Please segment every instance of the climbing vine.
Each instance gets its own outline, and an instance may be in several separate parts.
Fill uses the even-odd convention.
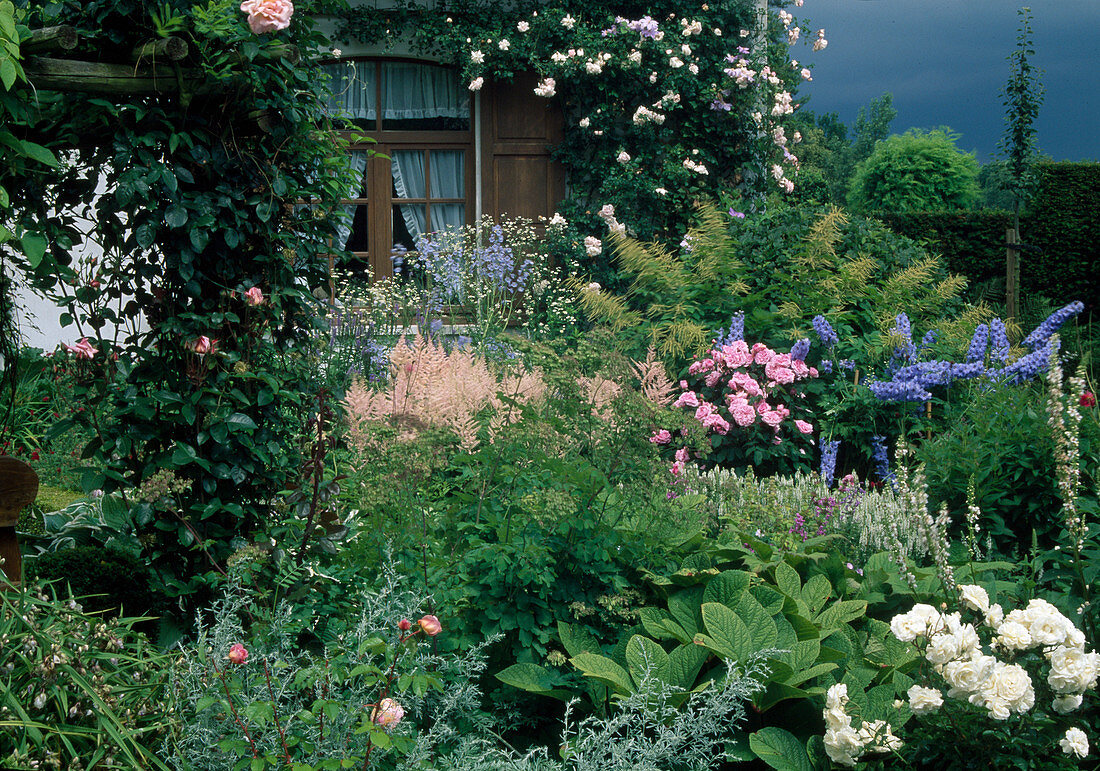
[[[78,41],[63,57],[88,63],[84,73],[109,72],[102,79],[66,88],[53,54],[26,59],[29,85],[14,85],[23,113],[13,115],[12,136],[45,148],[62,160],[55,168],[12,165],[8,147],[1,148],[0,186],[10,194],[10,209],[0,209],[6,231],[40,234],[40,249],[3,248],[5,261],[58,303],[71,334],[85,409],[69,421],[90,421],[97,437],[87,449],[86,488],[121,492],[129,504],[132,525],[164,591],[183,598],[201,593],[232,551],[248,542],[273,515],[277,495],[301,460],[300,435],[316,392],[315,369],[309,359],[310,330],[322,322],[311,290],[324,283],[333,220],[326,215],[351,186],[344,151],[323,109],[327,85],[313,61],[327,41],[315,30],[308,1],[272,24],[254,16],[291,6],[284,2],[244,3],[259,9],[248,17],[235,1],[143,3],[131,0],[62,1],[17,14],[18,32],[25,42],[33,29],[74,27]],[[168,472],[179,480],[177,496],[150,498],[148,482]],[[115,61],[136,77],[121,83],[106,69]]]

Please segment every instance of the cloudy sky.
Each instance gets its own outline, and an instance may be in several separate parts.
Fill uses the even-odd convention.
[[[1004,110],[998,93],[1009,77],[1007,57],[1015,47],[1018,23],[1016,0],[807,0],[795,17],[807,19],[814,28],[825,27],[828,49],[815,54],[798,45],[791,52],[814,65],[814,80],[799,92],[814,113],[836,112],[851,127],[860,107],[888,91],[899,114],[891,128],[897,134],[911,127],[932,128],[946,125],[961,135],[958,145],[984,162],[995,156],[1004,127]],[[1100,81],[1097,77],[1100,0],[1031,0],[1035,51],[1033,64],[1043,70],[1045,98],[1037,124],[1039,151],[1058,160],[1100,160]]]

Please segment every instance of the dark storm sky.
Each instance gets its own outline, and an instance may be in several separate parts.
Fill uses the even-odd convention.
[[[814,80],[799,91],[809,109],[817,113],[836,112],[851,127],[860,106],[889,91],[899,115],[890,128],[897,134],[911,127],[930,128],[946,125],[961,135],[958,145],[985,162],[995,157],[1004,126],[1004,110],[998,93],[1009,77],[1007,57],[1015,47],[1018,23],[1017,8],[1025,4],[1009,0],[806,0],[802,9],[790,8],[798,18],[808,19],[814,28],[825,27],[829,46],[817,54],[800,45],[792,48],[792,56],[813,64]],[[1031,0],[1035,51],[1032,64],[1042,69],[1045,98],[1037,123],[1039,151],[1058,160],[1100,160],[1100,0]]]

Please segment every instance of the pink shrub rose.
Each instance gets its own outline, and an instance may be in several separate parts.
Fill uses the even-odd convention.
[[[675,401],[673,406],[678,407],[698,407],[700,403],[696,394],[692,391],[686,391]]]
[[[736,423],[740,426],[744,427],[752,424],[755,420],[757,413],[751,405],[745,404],[731,408],[731,413]]]
[[[766,424],[777,429],[781,424],[784,418],[781,412],[774,410],[771,410],[761,413],[761,420]]]
[[[258,306],[263,304],[265,300],[262,290],[258,287],[252,287],[245,292],[244,295],[247,303],[251,306]]]
[[[813,425],[807,422],[795,419],[794,424],[799,432],[803,434],[811,434],[813,430]]]
[[[237,643],[232,645],[226,657],[231,664],[237,665],[241,665],[247,662],[249,654],[244,645],[240,643]]]
[[[686,447],[682,447],[677,449],[675,455],[675,460],[680,463],[685,463],[689,459],[689,455],[688,451]]]
[[[254,34],[261,34],[283,30],[289,27],[294,8],[291,0],[244,0],[239,8],[248,15],[248,24]]]
[[[371,721],[387,730],[391,729],[395,726],[403,719],[405,712],[402,706],[397,702],[390,698],[385,698],[372,710]]]
[[[204,335],[193,341],[190,347],[196,353],[202,355],[214,352],[217,344],[217,340]]]
[[[667,444],[671,441],[671,433],[666,429],[662,429],[650,437],[649,442],[662,445]]]

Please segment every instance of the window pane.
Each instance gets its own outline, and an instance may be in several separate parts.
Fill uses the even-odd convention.
[[[430,211],[431,225],[431,231],[436,232],[449,228],[453,230],[461,228],[465,223],[465,204],[450,204],[432,203]]]
[[[429,162],[430,176],[430,198],[464,198],[464,168],[465,152],[460,150],[432,150],[430,154]]]
[[[373,129],[377,117],[376,100],[376,64],[372,62],[339,62],[322,65],[322,69],[331,77],[330,87],[334,93],[327,106],[329,114],[335,116],[349,117],[358,125],[367,129]]]
[[[391,152],[391,167],[395,198],[427,198],[427,187],[425,173],[425,153],[421,150],[403,150]]]
[[[442,66],[399,62],[383,62],[382,70],[383,130],[469,130],[469,92],[460,84],[457,71]]]
[[[361,252],[367,252],[369,248],[368,207],[365,205],[355,206],[351,226],[351,231],[345,247],[348,251]]]
[[[395,247],[399,244],[409,250],[414,250],[417,237],[426,231],[426,208],[422,205],[404,205],[393,205],[393,243]]]

